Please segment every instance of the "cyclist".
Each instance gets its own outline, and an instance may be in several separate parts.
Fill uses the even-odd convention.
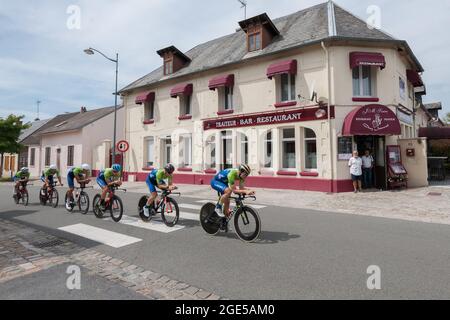
[[[22,167],[21,170],[16,173],[13,179],[14,179],[15,185],[13,197],[15,200],[17,197],[17,195],[19,191],[19,188],[20,184],[26,185],[28,183],[30,175],[29,170],[27,167]]]
[[[229,211],[230,199],[232,193],[238,194],[249,195],[253,195],[256,193],[252,190],[245,188],[245,179],[249,176],[251,172],[251,168],[246,164],[242,164],[238,169],[227,169],[220,172],[212,179],[211,183],[211,187],[222,195],[217,205],[215,210],[218,216],[221,218],[222,222],[226,221],[226,216],[228,217],[230,213]]]
[[[56,165],[50,165],[48,169],[44,170],[42,173],[41,179],[44,183],[43,188],[44,190],[51,191],[50,190],[54,183],[54,175],[56,175],[60,185],[63,186],[62,182],[61,181],[61,176],[59,171]]]
[[[151,194],[147,202],[146,206],[144,206],[144,215],[148,218],[150,217],[150,213],[153,203],[157,197],[157,191],[156,189],[172,191],[177,188],[173,185],[173,174],[175,170],[174,166],[172,164],[168,164],[162,169],[155,169],[150,172],[147,177],[146,182],[147,185]],[[165,182],[166,178],[168,181],[168,186]]]
[[[109,188],[115,185],[120,186],[123,184],[120,180],[122,168],[120,164],[113,164],[111,168],[106,169],[100,172],[99,176],[97,177],[96,181],[102,190],[100,208],[103,212],[105,209],[105,199]]]
[[[73,192],[75,188],[75,180],[80,184],[86,184],[90,182],[89,176],[90,174],[91,169],[89,165],[83,163],[81,167],[75,167],[70,169],[67,176],[67,180],[69,188],[67,192],[67,201],[66,205],[67,209],[70,209],[73,201]]]

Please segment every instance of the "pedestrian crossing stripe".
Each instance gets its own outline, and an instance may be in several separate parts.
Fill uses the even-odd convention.
[[[114,248],[119,248],[123,247],[142,241],[142,239],[137,238],[118,233],[84,224],[76,224],[74,225],[58,228],[59,230],[63,231],[92,240],[93,241],[101,243]]]

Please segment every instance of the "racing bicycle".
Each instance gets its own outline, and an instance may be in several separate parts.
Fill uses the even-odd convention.
[[[44,186],[40,189],[39,194],[40,204],[44,206],[48,203],[50,205],[54,208],[58,207],[59,200],[59,196],[58,192],[56,188],[57,183],[56,182],[52,182],[50,186],[50,188],[48,188]]]
[[[93,190],[93,186],[88,187],[87,188],[85,183],[81,184],[80,183],[80,187],[75,187],[73,193],[73,197],[70,202],[69,207],[67,205],[69,200],[68,198],[68,194],[67,192],[65,198],[66,210],[69,212],[73,212],[73,211],[77,205],[79,211],[83,214],[87,214],[89,210],[90,204],[90,200],[88,195],[84,190],[88,188]]]
[[[166,226],[170,227],[174,227],[178,223],[179,219],[179,207],[177,202],[170,195],[176,195],[180,196],[182,193],[174,193],[171,191],[164,191],[160,191],[157,193],[161,195],[161,199],[155,199],[153,206],[150,210],[150,216],[146,217],[144,214],[144,207],[148,200],[149,196],[144,196],[139,200],[138,209],[139,215],[144,222],[148,222],[152,220],[153,217],[159,213],[161,216]]]
[[[28,182],[24,181],[20,181],[19,187],[18,188],[18,192],[15,194],[14,199],[14,200],[17,205],[20,204],[25,205],[23,206],[28,206],[29,198],[28,190],[27,189],[27,185],[31,185],[33,184],[28,184]]]
[[[227,218],[220,218],[215,211],[216,206],[220,200],[221,196],[219,193],[219,199],[216,205],[212,203],[206,203],[202,208],[200,214],[200,222],[204,230],[211,235],[217,235],[221,230],[227,232],[228,232],[228,223],[234,218],[234,225],[236,233],[242,241],[251,243],[258,239],[261,231],[261,221],[259,215],[256,210],[244,204],[244,200],[248,198],[256,202],[256,197],[254,196],[239,195],[235,197],[229,197],[235,201],[235,206]]]
[[[108,187],[108,191],[105,199],[104,210],[102,209],[100,204],[101,202],[101,194],[94,195],[93,204],[93,211],[96,217],[100,219],[104,218],[104,214],[109,210],[112,220],[117,223],[122,219],[123,211],[123,203],[120,197],[119,197],[114,193],[118,190],[126,192],[128,190],[119,188],[116,184],[112,186]]]

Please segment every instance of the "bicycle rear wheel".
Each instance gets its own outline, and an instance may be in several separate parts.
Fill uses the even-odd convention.
[[[96,194],[93,200],[93,210],[94,214],[97,218],[102,219],[104,216],[104,212],[102,212],[100,208],[99,209],[101,199],[101,195],[100,194]]]
[[[112,220],[117,223],[118,221],[119,223],[122,218],[123,212],[123,205],[122,201],[118,196],[114,196],[111,200],[110,207],[110,211]]]
[[[236,232],[238,236],[242,241],[247,242],[253,242],[257,240],[260,234],[261,230],[261,222],[260,218],[258,214],[254,209],[250,207],[245,206],[240,208],[236,214],[234,220],[234,224]]]
[[[219,218],[216,212],[215,211],[215,205],[211,203],[207,203],[201,208],[200,217],[200,222],[205,232],[211,235],[216,235],[219,233],[220,229],[220,225],[216,222]]]
[[[71,211],[72,213],[74,209],[74,205],[71,203],[69,208],[67,207],[68,197],[68,196],[66,192],[64,203],[65,203],[65,207],[67,211],[71,213]]]
[[[173,227],[178,223],[179,219],[179,208],[177,203],[174,199],[167,197],[166,202],[161,205],[161,216],[165,224],[169,227]]]
[[[44,206],[46,205],[48,199],[47,196],[47,190],[44,189],[46,188],[41,188],[39,192],[39,194],[40,204]]]
[[[148,196],[142,196],[140,200],[139,199],[138,208],[138,212],[140,217],[144,222],[148,222],[152,220],[153,216],[150,214],[149,218],[144,215],[144,208],[146,205],[148,200]]]
[[[81,213],[81,214],[85,214],[84,215],[88,213],[90,205],[90,200],[88,194],[84,192],[81,192],[78,201],[78,206]]]

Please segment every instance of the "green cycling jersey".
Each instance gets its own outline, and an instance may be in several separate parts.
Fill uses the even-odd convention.
[[[29,179],[30,175],[29,171],[28,173],[23,173],[22,171],[18,171],[15,176],[16,178],[23,179]]]
[[[156,180],[158,183],[162,182],[167,179],[170,186],[172,183],[172,181],[173,179],[171,175],[167,174],[165,170],[163,169],[161,169],[157,171],[156,176]]]
[[[72,169],[72,171],[75,176],[79,176],[79,177],[84,175],[84,173],[83,169],[79,167],[76,167]]]
[[[238,180],[240,184],[244,182],[244,180],[240,178],[239,174],[239,170],[237,169],[231,169],[227,176],[228,180],[228,183],[231,188],[235,183],[237,179]]]
[[[109,169],[105,169],[103,175],[106,181],[107,181],[111,182],[119,179],[120,177],[120,172],[116,174],[114,174],[114,172],[112,168],[107,168]]]
[[[43,174],[45,178],[47,178],[51,176],[57,175],[58,179],[61,176],[59,170],[55,170],[48,168],[50,169],[46,169]]]

